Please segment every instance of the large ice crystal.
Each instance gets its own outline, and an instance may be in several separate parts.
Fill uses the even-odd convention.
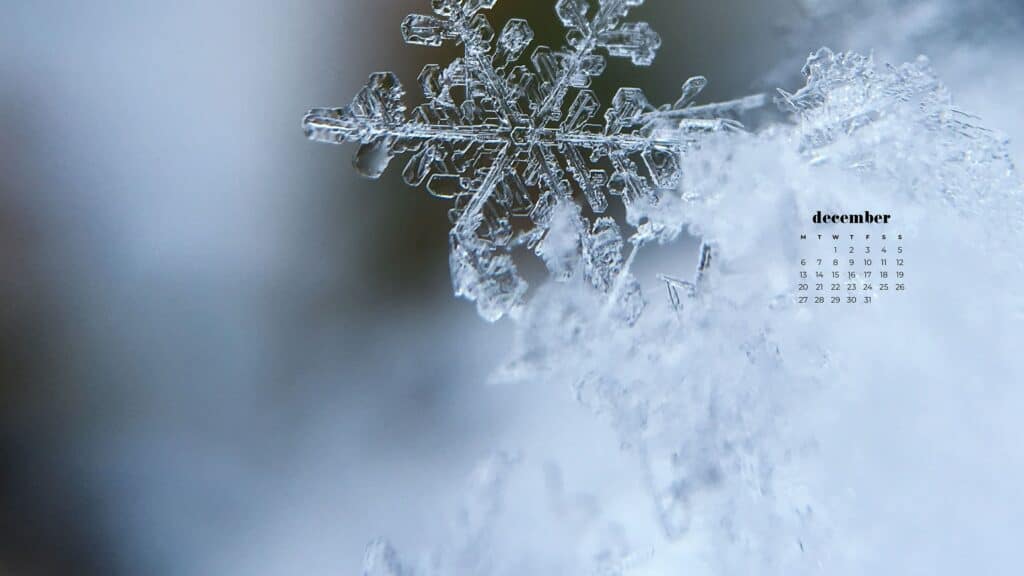
[[[626,22],[629,11],[645,0],[558,0],[554,10],[567,31],[567,46],[557,50],[540,45],[521,63],[535,35],[527,21],[512,18],[497,34],[483,11],[494,6],[495,0],[432,0],[434,15],[409,15],[401,26],[406,43],[431,46],[452,42],[462,46],[465,54],[446,66],[427,65],[418,78],[426,103],[407,114],[404,89],[394,73],[375,73],[349,107],[311,110],[302,122],[309,138],[327,143],[359,142],[356,166],[365,177],[378,178],[395,155],[410,155],[402,174],[407,185],[425,187],[432,195],[451,200],[450,266],[455,294],[475,301],[482,316],[494,321],[522,305],[527,287],[509,253],[520,245],[542,253],[554,276],[564,279],[574,270],[564,265],[587,253],[585,271],[595,287],[608,292],[627,319],[634,319],[642,302],[634,278],[618,277],[622,257],[610,249],[623,244],[619,228],[605,216],[611,194],[625,202],[633,223],[666,192],[678,187],[680,155],[702,134],[738,126],[728,115],[763,103],[759,96],[713,105],[693,106],[707,80],[699,76],[684,83],[681,97],[673,104],[654,108],[639,88],[620,88],[602,117],[598,97],[589,88],[592,78],[604,73],[607,56],[630,59],[637,66],[650,66],[662,41],[647,23]],[[546,238],[560,204],[582,203],[595,218],[589,227],[574,228],[576,249],[595,245],[600,253],[579,249],[556,258]]]

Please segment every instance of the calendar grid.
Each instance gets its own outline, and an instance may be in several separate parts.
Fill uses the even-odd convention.
[[[896,232],[852,233],[839,231],[829,232],[816,231],[800,234],[800,253],[795,297],[798,304],[821,305],[872,304],[879,298],[907,291],[906,252],[903,233]]]

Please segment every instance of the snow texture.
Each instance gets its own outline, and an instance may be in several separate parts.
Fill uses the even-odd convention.
[[[779,102],[792,121],[755,134],[735,133],[712,137],[683,157],[681,194],[649,215],[652,227],[685,228],[702,238],[714,256],[695,285],[667,277],[670,299],[660,313],[649,313],[632,329],[599,321],[583,296],[554,290],[537,299],[521,328],[520,360],[508,370],[513,379],[572,383],[581,402],[609,420],[627,449],[639,453],[646,464],[645,481],[667,541],[708,538],[706,571],[719,574],[882,573],[945,573],[957,564],[941,554],[923,552],[936,543],[914,532],[922,515],[932,521],[931,509],[917,510],[914,489],[883,472],[907,519],[888,528],[862,519],[889,515],[871,507],[888,498],[843,493],[851,479],[824,476],[835,469],[865,475],[843,460],[844,453],[870,470],[886,470],[894,464],[828,432],[852,413],[877,426],[893,425],[894,444],[914,446],[906,461],[928,458],[938,422],[932,421],[922,445],[914,442],[916,412],[928,397],[969,404],[981,385],[997,389],[1024,378],[1010,345],[1024,332],[1022,296],[1012,287],[1020,283],[1024,222],[1021,187],[1004,138],[977,125],[979,121],[954,107],[949,93],[923,58],[898,67],[878,67],[871,57],[822,49],[807,59],[805,87],[791,94],[780,90]],[[910,246],[920,246],[910,270],[917,288],[908,300],[882,299],[876,308],[830,313],[798,307],[790,296],[802,223],[817,209],[838,211],[849,204],[899,214]],[[993,574],[1007,569],[1005,532],[978,546],[996,552],[984,559]],[[958,422],[964,416],[947,404],[933,418]],[[907,473],[926,487],[932,480],[919,468]],[[960,509],[964,522],[990,510]],[[657,563],[652,573],[668,573],[680,564]],[[949,444],[957,447],[969,430],[958,430]],[[878,404],[865,409],[857,400],[877,397]],[[969,538],[956,529],[952,547]],[[1004,472],[981,466],[995,479]]]

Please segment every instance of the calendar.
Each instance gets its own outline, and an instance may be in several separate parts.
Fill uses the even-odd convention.
[[[823,214],[819,211],[811,219],[813,226],[799,233],[799,262],[795,293],[796,303],[803,305],[833,306],[848,305],[869,305],[883,298],[894,297],[906,292],[908,284],[906,247],[904,243],[904,234],[894,222],[891,214],[874,215],[870,212],[837,215]]]

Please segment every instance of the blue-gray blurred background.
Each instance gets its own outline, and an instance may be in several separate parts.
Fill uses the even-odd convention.
[[[5,1],[0,16],[0,450],[0,574],[355,574],[365,542],[383,532],[407,543],[434,529],[444,496],[472,462],[498,444],[524,408],[483,384],[503,358],[511,337],[508,324],[488,325],[477,318],[471,305],[452,299],[448,280],[446,204],[402,185],[395,169],[378,182],[361,181],[351,168],[352,149],[309,144],[298,125],[307,107],[346,104],[372,71],[395,70],[410,88],[424,63],[449,61],[455,51],[403,46],[398,25],[406,13],[430,9],[427,0],[196,1]],[[650,0],[635,16],[652,22],[665,39],[659,60],[647,70],[616,61],[595,88],[605,99],[620,85],[641,85],[653,102],[672,102],[686,77],[704,73],[711,81],[708,100],[799,84],[800,62],[817,46],[887,50],[897,59],[928,49],[935,37],[969,46],[1021,17],[1013,2],[990,2],[968,9],[941,2],[844,2],[782,0]],[[560,31],[550,1],[500,1],[491,18],[496,28],[513,15],[529,18],[543,41],[558,42]],[[932,60],[969,69],[977,62],[950,49]],[[981,92],[966,74],[954,74],[969,97]],[[1020,98],[988,102],[995,114]]]

